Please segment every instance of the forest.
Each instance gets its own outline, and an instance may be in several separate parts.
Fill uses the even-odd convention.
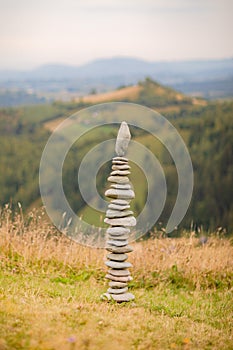
[[[210,232],[217,229],[225,230],[229,235],[233,231],[233,205],[232,201],[233,175],[233,117],[233,101],[214,101],[200,104],[192,103],[191,98],[183,96],[183,100],[174,98],[176,92],[170,88],[166,90],[167,94],[155,95],[155,89],[162,88],[155,82],[148,78],[143,82],[138,83],[141,88],[140,93],[132,102],[141,104],[156,109],[167,107],[162,112],[177,129],[183,138],[191,155],[194,171],[194,189],[191,204],[185,217],[180,225],[183,229],[192,227],[197,230],[201,228]],[[0,207],[9,204],[14,209],[20,202],[25,213],[34,207],[40,207],[42,203],[40,197],[38,178],[40,160],[42,152],[51,132],[45,125],[49,121],[55,121],[59,118],[65,118],[75,112],[91,104],[80,101],[71,103],[55,102],[51,104],[26,107],[5,108],[0,110]],[[78,213],[85,212],[85,203],[80,193],[78,186],[74,187],[74,178],[83,156],[87,150],[104,138],[115,135],[115,127],[104,132],[98,129],[83,140],[81,144],[74,145],[67,156],[64,166],[63,176],[64,190],[73,209]],[[177,190],[176,169],[170,158],[162,150],[158,149],[158,157],[164,169],[168,185],[168,194],[165,206],[159,221],[165,224],[174,204]],[[142,131],[135,131],[133,136],[140,142],[148,143],[147,135]],[[102,188],[106,177],[107,163],[97,180],[97,188]],[[140,213],[142,204],[137,198],[134,207],[136,214]],[[135,170],[135,175],[131,182],[140,181]],[[80,120],[81,124],[85,125],[85,120]],[[146,196],[142,192],[140,196]]]

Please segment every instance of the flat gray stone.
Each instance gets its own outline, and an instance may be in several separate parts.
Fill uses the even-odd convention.
[[[131,174],[130,173],[130,171],[126,170],[115,170],[111,172],[110,175],[113,176],[117,176],[115,175],[123,176]]]
[[[111,200],[111,203],[124,206],[129,204],[130,202],[130,200],[120,199],[115,199]]]
[[[123,253],[118,254],[111,253],[107,255],[107,257],[109,260],[118,261],[123,261],[127,260],[128,256],[127,254],[123,254]]]
[[[109,176],[107,180],[110,182],[119,183],[129,183],[129,178],[126,176]]]
[[[101,300],[105,300],[109,301],[113,300],[119,303],[123,302],[127,302],[131,301],[135,299],[134,295],[131,293],[115,294],[113,294],[105,293],[101,295]]]
[[[126,287],[127,287],[127,283],[126,282],[122,282],[113,281],[109,282],[109,287],[113,288],[117,288],[121,287],[119,288]]]
[[[126,240],[122,240],[124,241],[113,239],[115,240],[109,240],[108,239],[107,244],[112,245],[117,247],[121,247],[126,246],[128,245],[128,241]]]
[[[122,269],[132,267],[132,264],[128,262],[118,262],[110,261],[106,261],[105,264],[106,266],[116,269]]]
[[[114,165],[116,164],[112,165],[112,170],[128,170],[131,168],[128,164],[118,165]]]
[[[108,234],[115,235],[119,235],[126,234],[130,233],[130,229],[129,229],[125,227],[118,226],[116,227],[111,227],[106,230],[107,235]]]
[[[112,294],[119,294],[126,293],[128,291],[128,287],[125,287],[121,288],[108,288],[107,293]]]
[[[129,199],[131,199],[135,198],[135,194],[133,190],[131,189],[126,190],[120,189],[109,188],[105,193],[105,196],[111,198]]]
[[[119,211],[125,210],[130,208],[130,205],[124,205],[126,206],[113,204],[112,203],[108,205],[109,210],[110,209],[117,210],[121,210]]]
[[[109,235],[109,239],[111,240],[115,240],[119,241],[117,240],[124,241],[128,240],[129,236],[130,235],[119,235],[117,236],[113,235]]]
[[[126,276],[130,276],[130,271],[126,269],[121,270],[109,269],[108,272],[108,274],[110,274],[114,276],[124,277]]]
[[[118,160],[112,160],[112,164],[115,165],[124,165],[128,164],[128,161]]]
[[[131,293],[124,293],[122,294],[110,294],[111,299],[110,300],[112,299],[116,301],[117,302],[128,302],[135,299],[135,296]]]
[[[111,187],[112,188],[118,189],[125,190],[131,189],[131,185],[129,184],[112,184]]]
[[[104,277],[107,279],[109,279],[113,281],[122,282],[129,282],[133,280],[132,276],[115,276],[108,274]]]
[[[117,218],[126,217],[132,215],[133,215],[133,211],[125,210],[121,211],[109,209],[109,210],[106,211],[106,217],[109,218]]]
[[[115,156],[117,157],[113,157],[112,160],[115,161],[122,161],[127,162],[130,160],[128,158],[119,156]]]
[[[107,246],[106,249],[107,250],[114,253],[128,253],[133,251],[133,248],[131,246],[127,245],[127,246],[120,247],[114,246]]]
[[[126,216],[128,217],[118,218],[106,218],[105,217],[104,222],[112,226],[123,226],[130,227],[136,226],[136,221],[135,217],[131,216]]]

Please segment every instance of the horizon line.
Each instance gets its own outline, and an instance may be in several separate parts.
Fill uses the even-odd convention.
[[[102,61],[106,61],[116,59],[123,59],[128,60],[132,59],[138,61],[144,62],[149,64],[158,63],[179,63],[186,62],[184,63],[193,62],[201,62],[216,61],[229,60],[233,60],[233,56],[229,56],[214,58],[213,57],[207,58],[198,58],[176,59],[168,59],[150,60],[142,58],[135,56],[119,55],[115,55],[115,56],[95,58],[91,59],[93,60],[88,60],[83,63],[79,64],[74,64],[65,62],[61,62],[49,61],[47,63],[43,63],[35,65],[33,68],[1,68],[1,65],[0,67],[0,71],[32,71],[42,67],[49,66],[64,66],[76,68],[79,68],[83,66],[91,64],[95,62]]]

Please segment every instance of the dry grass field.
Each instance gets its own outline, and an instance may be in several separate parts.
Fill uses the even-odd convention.
[[[123,99],[128,99],[129,101],[133,101],[137,98],[139,94],[142,89],[143,88],[138,85],[133,86],[125,87],[124,87],[118,90],[97,94],[84,96],[81,100],[85,103],[90,103],[92,104],[115,101],[120,101]],[[76,101],[79,102],[79,100]]]
[[[223,237],[220,231],[210,236],[206,244],[202,244],[194,232],[184,233],[184,237],[175,239],[164,238],[162,232],[155,232],[152,238],[134,244],[134,251],[129,258],[133,265],[132,272],[134,278],[129,287],[136,297],[134,302],[118,304],[101,301],[100,296],[108,288],[105,279],[104,251],[78,245],[57,232],[54,227],[46,222],[43,211],[33,211],[24,217],[21,211],[13,217],[10,208],[4,208],[1,213],[0,220],[0,350],[26,349],[30,350],[85,349],[139,350],[156,349],[233,349],[233,326],[232,322],[233,310],[232,294],[233,290],[233,247],[232,240]]]

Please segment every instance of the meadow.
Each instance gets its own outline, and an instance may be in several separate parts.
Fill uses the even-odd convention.
[[[132,273],[134,279],[130,284],[130,291],[135,294],[135,301],[119,304],[103,301],[99,297],[107,290],[107,282],[104,277],[106,272],[104,261],[105,251],[79,245],[59,233],[46,219],[43,210],[34,210],[23,216],[21,208],[14,215],[7,205],[1,210],[0,221],[0,350],[50,350],[125,349],[145,350],[150,349],[232,349],[233,339],[232,324],[233,308],[232,298],[233,286],[233,238],[225,238],[221,228],[216,232],[209,235],[206,243],[200,238],[205,233],[200,231],[199,236],[193,231],[184,232],[181,238],[167,238],[163,230],[152,232],[150,238],[133,244],[134,252],[130,253],[129,260],[133,264]]]

